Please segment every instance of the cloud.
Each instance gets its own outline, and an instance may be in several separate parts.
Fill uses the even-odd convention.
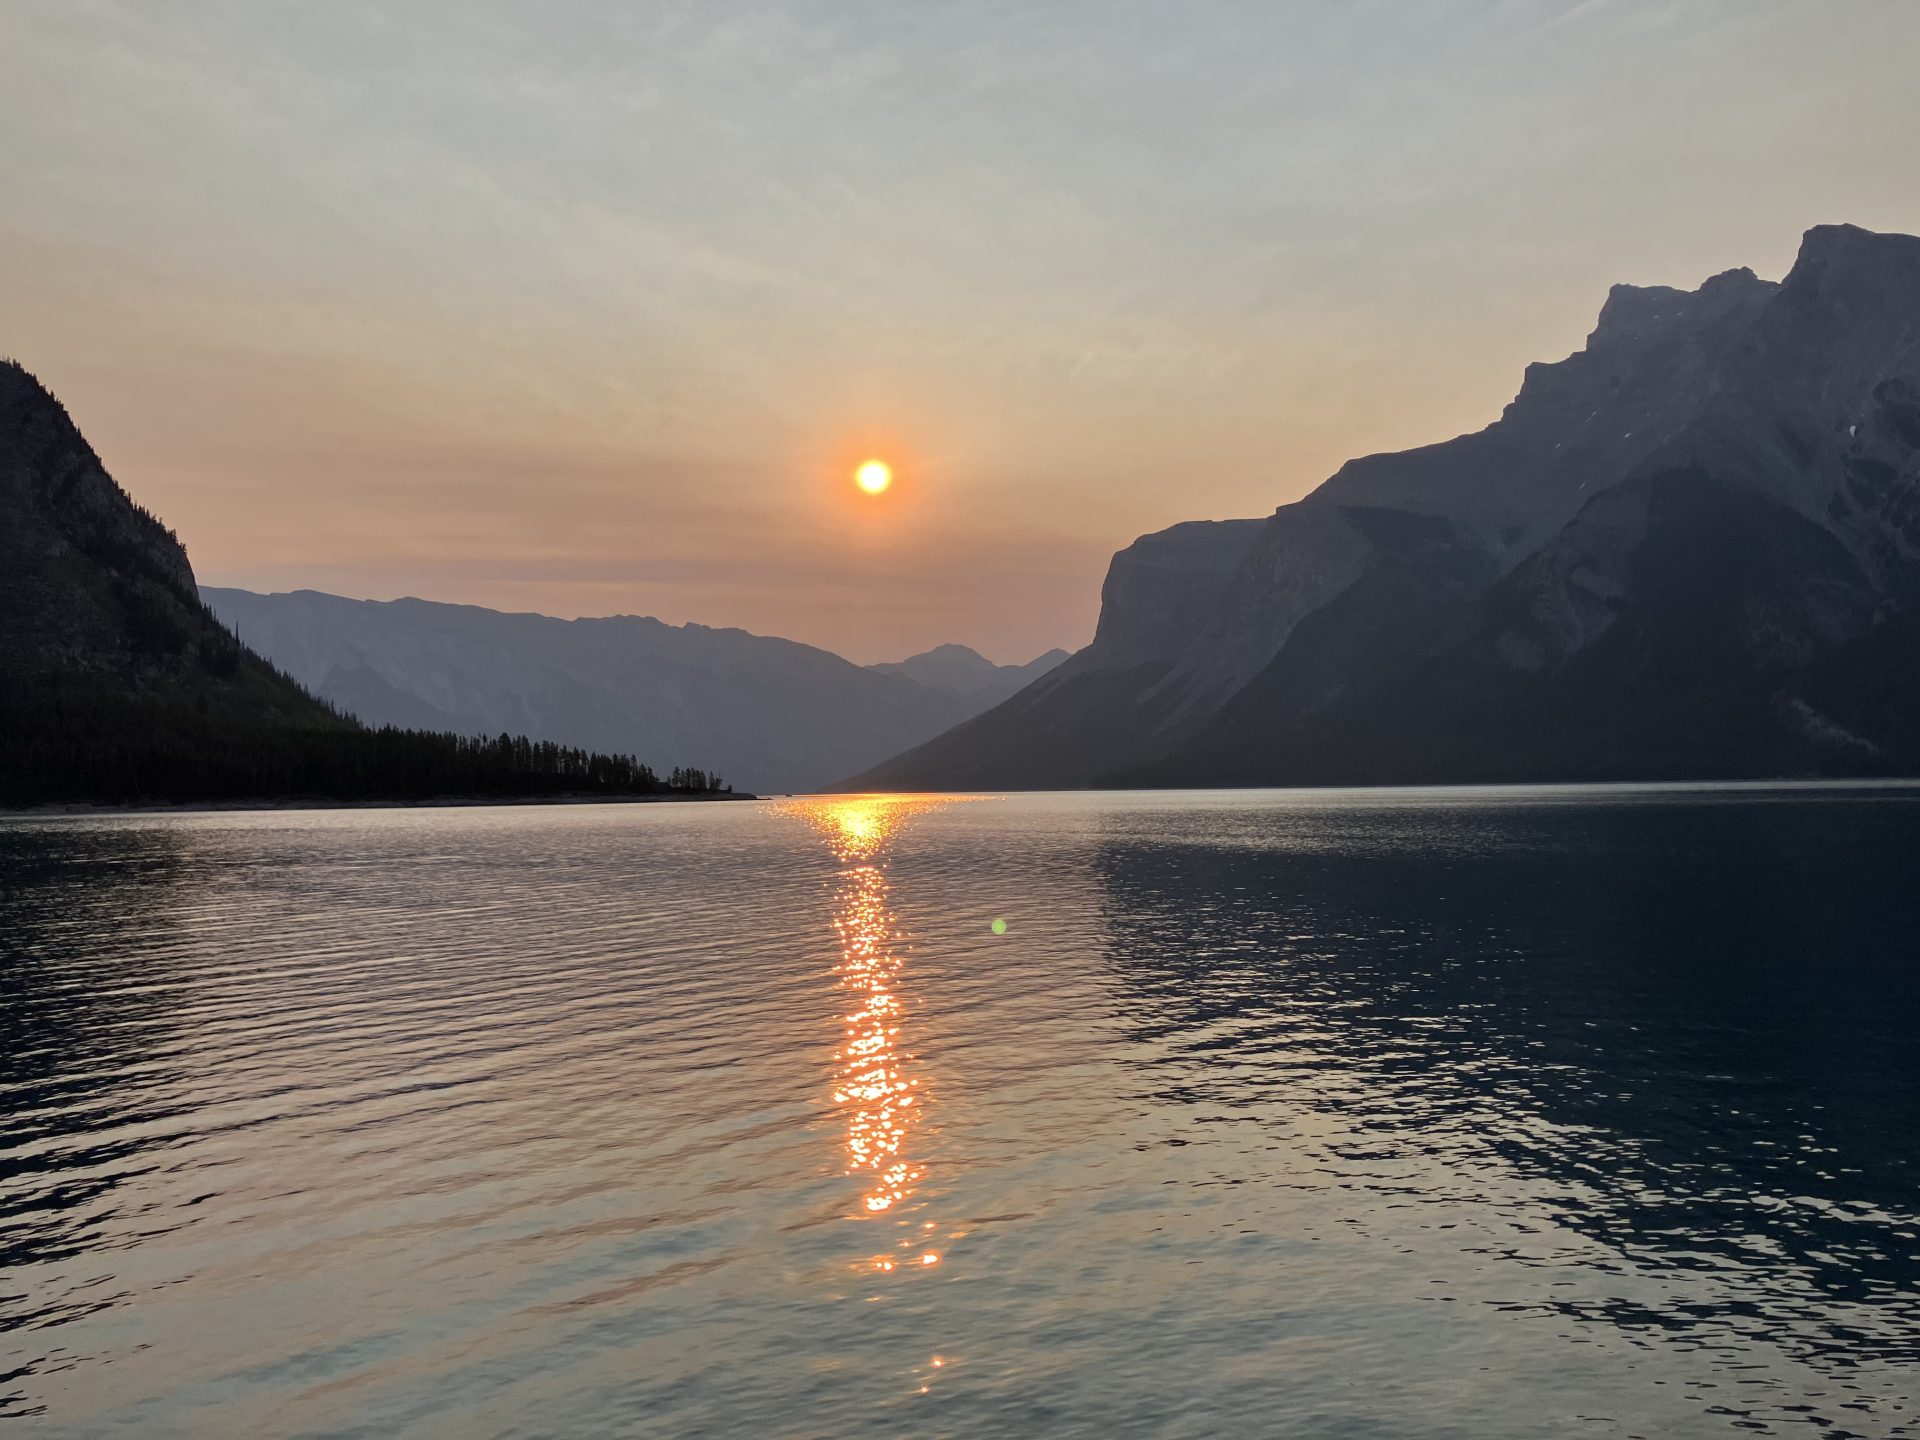
[[[706,606],[764,631],[794,622],[854,648],[920,625],[916,647],[971,635],[1001,649],[1085,638],[1104,554],[1175,519],[1263,513],[1311,488],[1348,456],[1429,441],[1484,424],[1512,393],[1523,364],[1575,348],[1614,280],[1690,283],[1737,262],[1776,271],[1815,219],[1920,229],[1919,100],[1906,72],[1920,10],[1723,0],[1491,0],[1440,5],[893,4],[767,0],[723,6],[453,0],[298,7],[132,2],[22,8],[0,53],[1,344],[56,381],[128,485],[183,528],[199,565],[221,575],[344,576],[367,593],[445,586],[548,608]],[[909,452],[925,501],[882,546],[824,497],[852,451]]]

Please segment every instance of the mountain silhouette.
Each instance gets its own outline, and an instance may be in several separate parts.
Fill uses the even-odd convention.
[[[630,615],[570,620],[419,600],[363,601],[308,590],[270,594],[208,586],[200,592],[217,616],[264,656],[339,709],[365,722],[489,734],[506,731],[588,748],[646,755],[695,755],[745,788],[763,792],[808,790],[941,732],[1003,698],[1026,680],[1026,667],[997,667],[961,646],[941,647],[939,667],[963,668],[977,682],[968,687],[923,682],[925,655],[899,665],[859,666],[820,648],[748,632]],[[978,667],[953,666],[953,652],[972,657]]]
[[[0,765],[0,803],[415,799],[441,797],[628,796],[718,788],[708,771],[679,772],[671,787],[629,754],[606,755],[505,734],[473,738],[422,730],[370,729],[317,698],[241,643],[203,603],[179,538],[120,489],[61,404],[18,363],[0,361],[0,731],[7,739]]]
[[[912,656],[900,662],[885,662],[866,667],[879,672],[903,675],[928,688],[976,702],[983,709],[1014,694],[1067,659],[1069,652],[1053,648],[1023,665],[997,665],[966,645],[947,643]]]
[[[1614,286],[1584,348],[1559,363],[1530,365],[1516,398],[1488,428],[1440,444],[1352,461],[1310,495],[1262,520],[1188,523],[1142,538],[1112,560],[1094,642],[1012,700],[848,782],[851,788],[1045,787],[1102,784],[1279,784],[1699,778],[1910,773],[1920,765],[1920,685],[1913,677],[1920,578],[1920,239],[1839,225],[1810,229],[1788,276],[1776,284],[1733,269],[1692,290]]]

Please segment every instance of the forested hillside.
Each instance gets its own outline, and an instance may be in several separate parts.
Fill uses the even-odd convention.
[[[362,726],[313,697],[238,641],[203,604],[178,537],[119,488],[58,401],[18,364],[0,361],[0,805],[315,799],[342,801],[447,797],[626,797],[719,790],[724,782],[697,769],[679,770],[667,782],[633,756],[609,755],[503,735],[491,738]]]

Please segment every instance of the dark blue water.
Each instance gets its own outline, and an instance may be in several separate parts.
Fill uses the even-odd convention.
[[[1920,1435],[1920,790],[1862,788],[1028,796],[978,800],[170,816],[0,822],[0,1427],[61,1436],[1101,1435],[1468,1436]]]

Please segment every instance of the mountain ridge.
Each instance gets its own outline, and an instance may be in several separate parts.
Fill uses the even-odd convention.
[[[504,731],[622,753],[695,754],[748,789],[764,792],[816,789],[864,762],[940,733],[1004,694],[933,689],[890,665],[862,667],[818,646],[739,629],[629,615],[570,619],[420,599],[358,600],[309,589],[269,594],[209,585],[201,593],[221,619],[310,690],[364,721],[497,733]]]
[[[0,361],[0,745],[0,805],[381,799],[627,797],[719,787],[707,772],[679,773],[671,788],[629,754],[596,754],[504,735],[478,739],[425,731],[371,730],[327,705],[238,641],[202,602],[183,544],[114,480],[63,404],[22,365]]]
[[[929,688],[962,697],[983,705],[997,704],[1068,659],[1068,652],[1056,647],[1023,664],[996,664],[966,645],[949,642],[895,662],[881,662],[865,667],[872,670],[905,676]]]
[[[1780,282],[1728,269],[1695,288],[1613,286],[1584,347],[1559,361],[1528,365],[1516,396],[1486,428],[1430,445],[1348,461],[1315,491],[1258,522],[1232,522],[1237,545],[1190,559],[1174,597],[1137,603],[1126,581],[1177,547],[1182,525],[1136,540],[1110,566],[1095,642],[1020,699],[845,783],[852,787],[965,788],[1048,784],[1337,783],[1887,773],[1920,767],[1920,712],[1861,668],[1868,652],[1904,653],[1920,578],[1920,239],[1819,225]]]

